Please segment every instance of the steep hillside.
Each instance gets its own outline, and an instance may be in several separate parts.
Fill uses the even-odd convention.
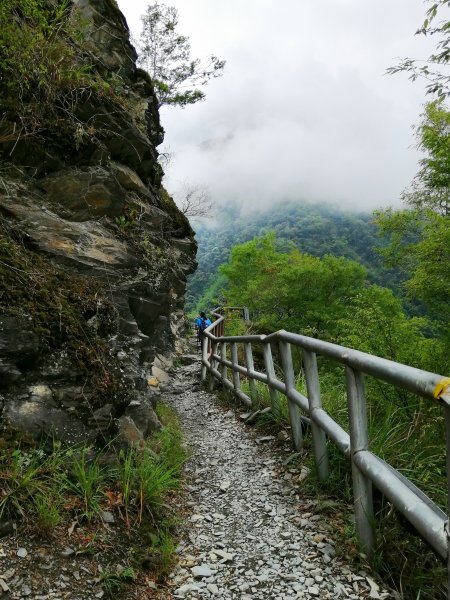
[[[399,282],[399,274],[383,267],[379,256],[375,249],[384,243],[377,235],[377,228],[369,214],[343,211],[331,206],[291,202],[293,203],[278,203],[270,210],[245,216],[236,211],[224,209],[215,227],[201,226],[197,227],[198,254],[198,270],[189,278],[187,300],[187,310],[194,310],[202,297],[207,291],[206,303],[214,295],[217,267],[228,260],[232,246],[242,243],[271,230],[275,232],[278,242],[285,246],[292,244],[300,250],[319,257],[329,254],[336,256],[341,256],[358,261],[367,268],[370,281],[396,289]]]
[[[127,23],[113,0],[75,0],[70,9],[67,3],[7,0],[0,9],[0,29],[7,44],[0,52],[0,414],[4,431],[24,430],[35,438],[54,434],[70,443],[119,435],[125,442],[138,440],[159,425],[153,408],[163,370],[174,348],[177,330],[183,326],[182,313],[186,276],[195,268],[195,246],[192,229],[162,187],[156,147],[163,139],[152,83],[147,74],[136,67],[136,52],[130,43]]]

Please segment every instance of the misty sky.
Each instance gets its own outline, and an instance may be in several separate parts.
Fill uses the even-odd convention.
[[[223,78],[212,81],[205,89],[207,100],[184,109],[164,107],[161,112],[166,135],[163,147],[173,153],[171,165],[166,169],[166,185],[175,196],[185,182],[206,187],[213,202],[238,201],[248,208],[268,206],[281,199],[325,201],[360,209],[369,209],[399,203],[400,192],[409,184],[417,169],[418,158],[412,126],[419,123],[425,97],[423,84],[409,82],[406,75],[389,76],[384,74],[387,67],[394,65],[398,56],[427,57],[431,42],[413,34],[424,19],[426,5],[420,0],[204,0],[168,0],[167,4],[178,7],[180,18],[179,32],[190,37],[194,58],[213,53],[227,62]],[[139,17],[149,2],[143,0],[117,0],[136,39],[141,29]]]

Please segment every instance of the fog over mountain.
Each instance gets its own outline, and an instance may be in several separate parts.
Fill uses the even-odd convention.
[[[413,34],[423,21],[426,5],[420,0],[271,0],[229,0],[225,3],[211,0],[168,0],[167,4],[178,7],[180,18],[179,32],[190,36],[194,57],[213,53],[227,61],[223,78],[212,81],[205,89],[206,101],[184,109],[162,108],[162,118],[166,133],[165,147],[173,154],[166,176],[166,183],[171,192],[177,192],[186,180],[207,188],[213,203],[232,201],[244,204],[247,210],[264,207],[279,199],[306,199],[319,202],[326,201],[353,208],[370,210],[379,206],[398,204],[401,191],[409,184],[417,169],[418,154],[412,129],[419,121],[425,96],[423,83],[410,83],[405,75],[387,76],[385,70],[403,56],[426,57],[433,41]],[[148,3],[143,0],[118,0],[135,38],[140,35],[140,17]]]

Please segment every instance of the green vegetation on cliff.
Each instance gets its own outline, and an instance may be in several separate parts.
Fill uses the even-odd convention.
[[[193,266],[195,246],[192,229],[161,185],[162,173],[156,148],[163,138],[151,78],[136,67],[136,52],[130,43],[127,23],[113,0],[73,2],[66,0],[5,0],[0,7],[0,352],[1,426],[22,429],[37,438],[47,435],[63,436],[70,443],[75,441],[107,438],[117,433],[119,420],[137,394],[151,421],[158,391],[150,389],[147,382],[156,353],[172,352],[175,326],[170,317],[181,309],[186,275]],[[35,411],[28,410],[24,397],[28,397]],[[143,436],[148,435],[148,423],[141,427]]]
[[[32,249],[27,248],[24,238],[5,224],[0,224],[0,313],[2,317],[2,345],[4,352],[24,370],[38,364],[43,356],[55,356],[59,352],[66,356],[73,371],[81,371],[86,390],[96,390],[91,397],[89,406],[80,403],[73,414],[86,419],[91,418],[93,409],[103,404],[104,395],[111,398],[118,409],[127,403],[129,395],[112,360],[105,338],[117,332],[117,311],[99,283],[95,283],[82,276],[76,277],[53,265]],[[14,338],[9,338],[4,320],[6,314],[17,323]],[[28,348],[21,344],[15,348],[22,325],[28,334]],[[2,390],[8,385],[8,372],[3,372]]]
[[[161,579],[172,564],[177,514],[170,503],[179,486],[184,455],[181,431],[172,412],[160,405],[159,379],[169,372],[178,330],[183,328],[182,307],[186,276],[194,266],[195,243],[190,225],[161,186],[162,173],[156,148],[163,138],[152,81],[136,64],[136,53],[129,39],[129,30],[115,0],[5,0],[0,3],[0,439],[0,535],[13,534],[15,547],[25,537],[29,556],[41,556],[41,543],[57,556],[90,557],[95,578],[89,591],[84,577],[72,581],[73,593],[112,594],[124,581],[137,580],[129,596],[144,597],[151,579]],[[43,582],[42,593],[53,587],[52,578],[61,576],[56,563]],[[28,564],[34,592],[41,579],[32,574],[42,566],[34,560]]]
[[[37,135],[50,128],[58,128],[61,135],[66,135],[76,145],[82,143],[84,136],[94,135],[77,117],[77,109],[94,94],[98,97],[118,98],[113,87],[120,81],[113,82],[113,75],[99,75],[97,61],[83,45],[85,26],[80,14],[73,10],[70,1],[50,2],[39,0],[4,0],[0,6],[0,95],[1,109],[7,113],[0,124],[0,138],[2,142],[9,141],[15,142],[22,137]]]

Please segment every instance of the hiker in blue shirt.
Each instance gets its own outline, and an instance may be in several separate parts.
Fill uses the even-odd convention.
[[[195,328],[197,332],[197,342],[200,347],[201,345],[201,340],[203,331],[210,325],[211,325],[211,320],[206,316],[205,312],[200,312],[200,313],[195,322]]]

